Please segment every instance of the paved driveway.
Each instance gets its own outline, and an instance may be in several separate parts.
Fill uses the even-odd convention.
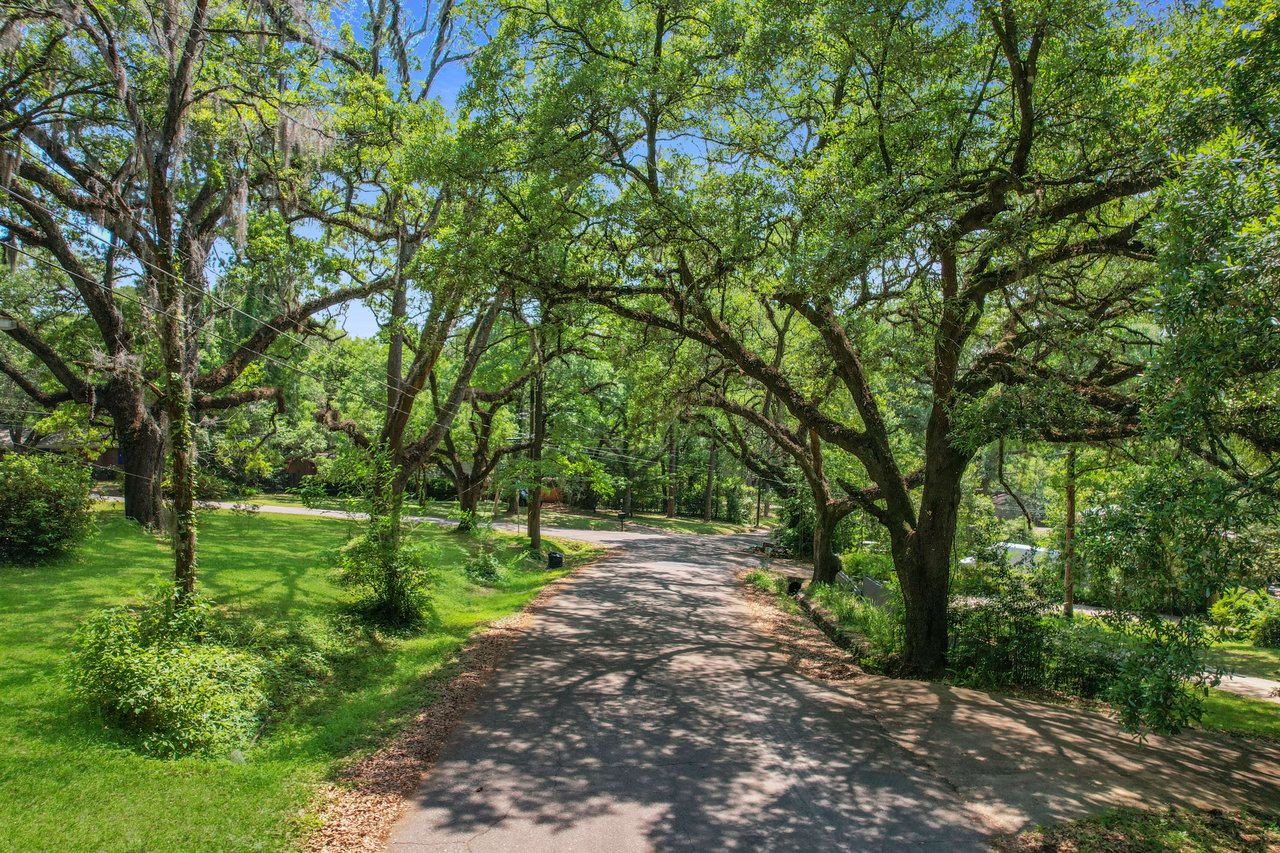
[[[881,732],[876,721],[848,697],[792,673],[770,640],[757,633],[731,577],[737,568],[755,561],[742,553],[745,538],[557,530],[557,534],[626,546],[626,552],[587,569],[550,603],[482,694],[390,839],[390,850],[601,851],[758,849],[817,850],[981,849],[983,836],[948,785]]]

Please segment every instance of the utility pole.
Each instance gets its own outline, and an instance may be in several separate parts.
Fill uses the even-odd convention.
[[[1065,520],[1063,577],[1064,587],[1064,617],[1070,620],[1074,614],[1074,581],[1073,577],[1074,561],[1074,543],[1076,528],[1076,457],[1077,451],[1075,445],[1070,445],[1067,450],[1066,459],[1066,516]]]
[[[712,520],[715,502],[714,486],[716,471],[717,442],[711,438],[708,460],[706,487],[704,499],[704,509],[703,520],[708,522]]]
[[[545,438],[544,384],[544,366],[540,366],[538,374],[534,379],[531,391],[532,398],[531,405],[533,424],[533,438],[530,451],[533,471],[533,480],[529,490],[528,507],[528,532],[531,550],[537,552],[541,551],[541,540],[540,517],[542,490],[542,476],[541,465],[543,445]]]

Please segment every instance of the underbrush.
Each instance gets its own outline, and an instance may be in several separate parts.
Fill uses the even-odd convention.
[[[948,681],[985,690],[1010,690],[1107,702],[1114,710],[1122,728],[1133,733],[1173,733],[1201,721],[1206,697],[1219,676],[1203,662],[1211,635],[1192,619],[1178,623],[1154,617],[1119,616],[1105,620],[1084,617],[1068,620],[1055,614],[1049,601],[1032,590],[1024,578],[1008,570],[993,572],[988,581],[993,594],[984,598],[955,600],[948,611]],[[846,633],[857,639],[859,663],[866,670],[891,675],[900,675],[904,640],[901,597],[890,587],[889,601],[878,604],[838,585],[819,585],[809,589],[810,598],[832,614]],[[747,576],[752,583],[770,592],[781,593],[786,579],[759,569]]]
[[[1280,648],[1280,601],[1263,591],[1238,588],[1226,591],[1210,609],[1210,617],[1224,636],[1240,638],[1260,648]]]
[[[762,591],[781,595],[785,593],[788,581],[785,576],[760,568],[748,572],[745,576],[746,581]]]
[[[903,644],[902,621],[900,609],[894,600],[886,606],[879,606],[852,592],[833,585],[820,585],[811,589],[812,598],[832,613],[844,630],[860,639],[859,665],[871,672],[892,673],[901,668],[899,662]]]
[[[207,640],[210,606],[200,598],[176,606],[168,583],[161,590],[131,605],[104,609],[87,618],[77,630],[69,669],[72,689],[94,710],[133,739],[144,753],[164,756],[229,749],[246,745],[258,729],[267,708],[264,671],[255,655]]]

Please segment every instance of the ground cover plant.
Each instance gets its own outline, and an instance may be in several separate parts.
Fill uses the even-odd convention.
[[[1097,816],[1044,828],[1038,828],[1002,841],[996,848],[1007,852],[1022,851],[1026,853],[1084,853],[1091,850],[1100,853],[1201,853],[1270,851],[1280,846],[1280,822],[1275,817],[1247,812],[1212,809],[1200,811],[1172,808],[1162,811],[1146,811],[1135,809],[1116,809]]]
[[[307,825],[306,810],[313,787],[351,756],[373,748],[431,698],[431,681],[447,671],[451,657],[471,632],[493,619],[516,610],[560,572],[537,571],[532,561],[519,561],[492,585],[477,586],[464,574],[464,563],[477,543],[441,528],[422,526],[408,535],[438,542],[441,567],[433,587],[434,623],[420,632],[400,635],[372,631],[344,618],[347,595],[333,583],[330,556],[351,534],[346,521],[219,511],[201,515],[201,589],[238,635],[214,637],[214,644],[241,648],[263,669],[267,699],[278,710],[241,757],[228,744],[208,754],[167,759],[146,755],[128,733],[86,709],[69,684],[65,661],[80,621],[102,608],[127,604],[171,565],[166,546],[124,519],[118,506],[101,512],[99,530],[83,550],[36,568],[0,564],[0,645],[6,652],[0,692],[0,850],[223,851],[286,849]],[[555,542],[571,567],[596,552],[579,543]],[[501,537],[490,544],[509,566],[523,548]],[[200,809],[173,809],[173,802],[200,802]]]

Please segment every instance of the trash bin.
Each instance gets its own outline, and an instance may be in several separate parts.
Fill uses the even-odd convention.
[[[555,569],[563,567],[563,555],[558,552],[552,551],[547,553],[547,565],[548,569]]]

